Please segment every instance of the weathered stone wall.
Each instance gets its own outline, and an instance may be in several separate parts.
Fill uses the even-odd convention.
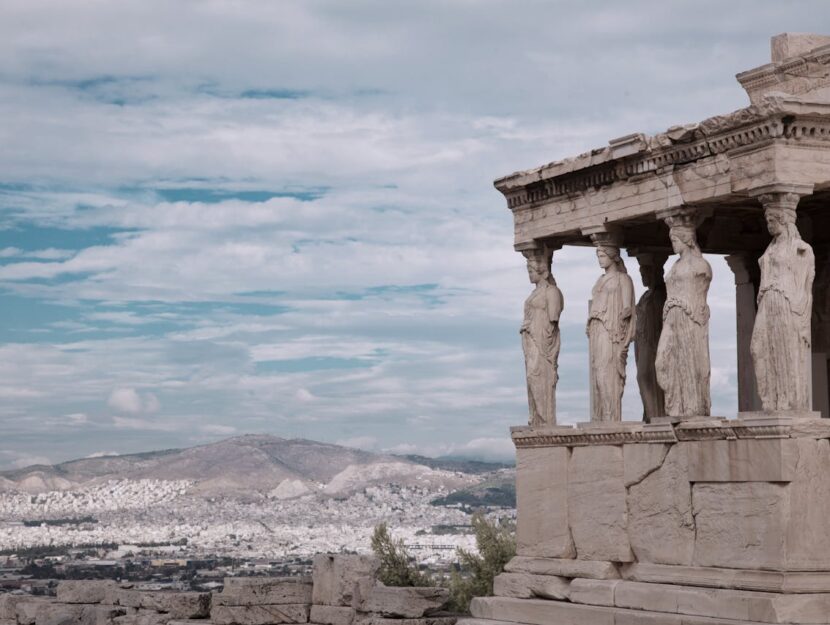
[[[455,625],[456,617],[441,611],[449,599],[447,591],[440,588],[399,588],[385,587],[377,581],[378,560],[369,556],[324,554],[315,557],[312,577],[227,577],[221,593],[140,590],[114,581],[63,581],[58,584],[56,597],[37,597],[21,594],[0,594],[0,625],[182,625],[186,622],[195,625],[267,625],[312,623],[319,625]]]
[[[622,424],[619,428],[575,428],[518,429],[517,444],[518,555],[613,562],[787,571],[830,571],[830,533],[825,522],[830,516],[830,422],[794,419],[771,430],[741,422],[712,419],[677,427]],[[526,440],[538,441],[526,447]]]

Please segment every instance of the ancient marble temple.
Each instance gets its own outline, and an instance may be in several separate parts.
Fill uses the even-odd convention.
[[[514,217],[516,250],[526,255],[534,289],[526,304],[522,334],[528,374],[529,424],[511,429],[517,452],[517,555],[495,582],[495,597],[475,599],[472,610],[477,624],[506,622],[542,625],[830,623],[830,432],[828,378],[830,338],[830,36],[786,34],[773,37],[771,62],[736,76],[749,98],[748,107],[651,136],[630,134],[584,154],[496,180]],[[558,321],[564,295],[556,286],[556,250],[567,244],[595,248],[598,267],[590,302],[568,304],[585,308],[589,341],[591,413],[577,426],[557,425],[555,394],[560,343]],[[703,254],[724,254],[735,279],[738,415],[711,417],[708,292],[714,271]],[[632,344],[645,415],[623,415],[621,408],[627,361]],[[621,258],[626,254],[638,259],[646,292],[638,302]]]

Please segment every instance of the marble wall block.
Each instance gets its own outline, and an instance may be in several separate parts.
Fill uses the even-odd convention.
[[[628,536],[628,520],[622,446],[588,446],[573,448],[568,470],[568,516],[578,559],[627,562],[633,559]]]
[[[517,504],[522,511],[517,520],[517,551],[519,555],[559,558],[572,558],[576,555],[568,523],[568,462],[570,453],[567,447],[531,448],[517,450],[517,476],[516,480]]]

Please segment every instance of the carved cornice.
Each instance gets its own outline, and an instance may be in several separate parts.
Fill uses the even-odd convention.
[[[550,447],[574,447],[598,445],[617,445],[641,443],[655,443],[670,444],[693,441],[779,438],[830,438],[830,422],[810,416],[788,417],[751,417],[749,413],[741,413],[749,416],[742,419],[729,420],[717,418],[702,418],[670,423],[651,424],[627,422],[612,424],[590,424],[583,427],[556,426],[534,427],[522,426],[511,429],[512,438],[516,449]]]
[[[683,133],[672,129],[663,134],[652,137],[641,137],[644,147],[616,156],[614,145],[528,171],[516,173],[496,181],[494,186],[504,194],[509,208],[514,211],[537,206],[557,199],[574,197],[593,189],[649,174],[655,174],[677,166],[720,154],[755,149],[776,141],[783,141],[797,145],[816,145],[830,147],[830,105],[812,105],[766,96],[763,102],[727,115],[714,117],[685,129]]]

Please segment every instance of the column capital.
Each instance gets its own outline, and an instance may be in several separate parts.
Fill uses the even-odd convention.
[[[755,280],[754,276],[757,272],[757,257],[744,253],[740,253],[725,256],[725,259],[734,276],[735,283],[737,286],[745,284],[753,284]],[[753,260],[755,261],[756,267],[750,267]]]
[[[795,210],[801,197],[812,194],[814,187],[813,185],[781,183],[772,183],[748,190],[748,196],[759,200],[765,210],[771,208],[788,209]]]
[[[683,205],[655,211],[655,216],[659,219],[664,221],[670,228],[677,225],[697,227],[706,218],[712,215],[712,208],[700,208]]]
[[[514,250],[522,253],[526,255],[525,252],[535,253],[547,250],[552,252],[561,249],[564,245],[561,243],[556,243],[544,242],[536,240],[520,243],[514,245]]]
[[[623,241],[623,233],[618,227],[610,225],[602,224],[602,225],[587,227],[581,229],[582,234],[589,236],[595,247],[610,246],[621,248]]]

